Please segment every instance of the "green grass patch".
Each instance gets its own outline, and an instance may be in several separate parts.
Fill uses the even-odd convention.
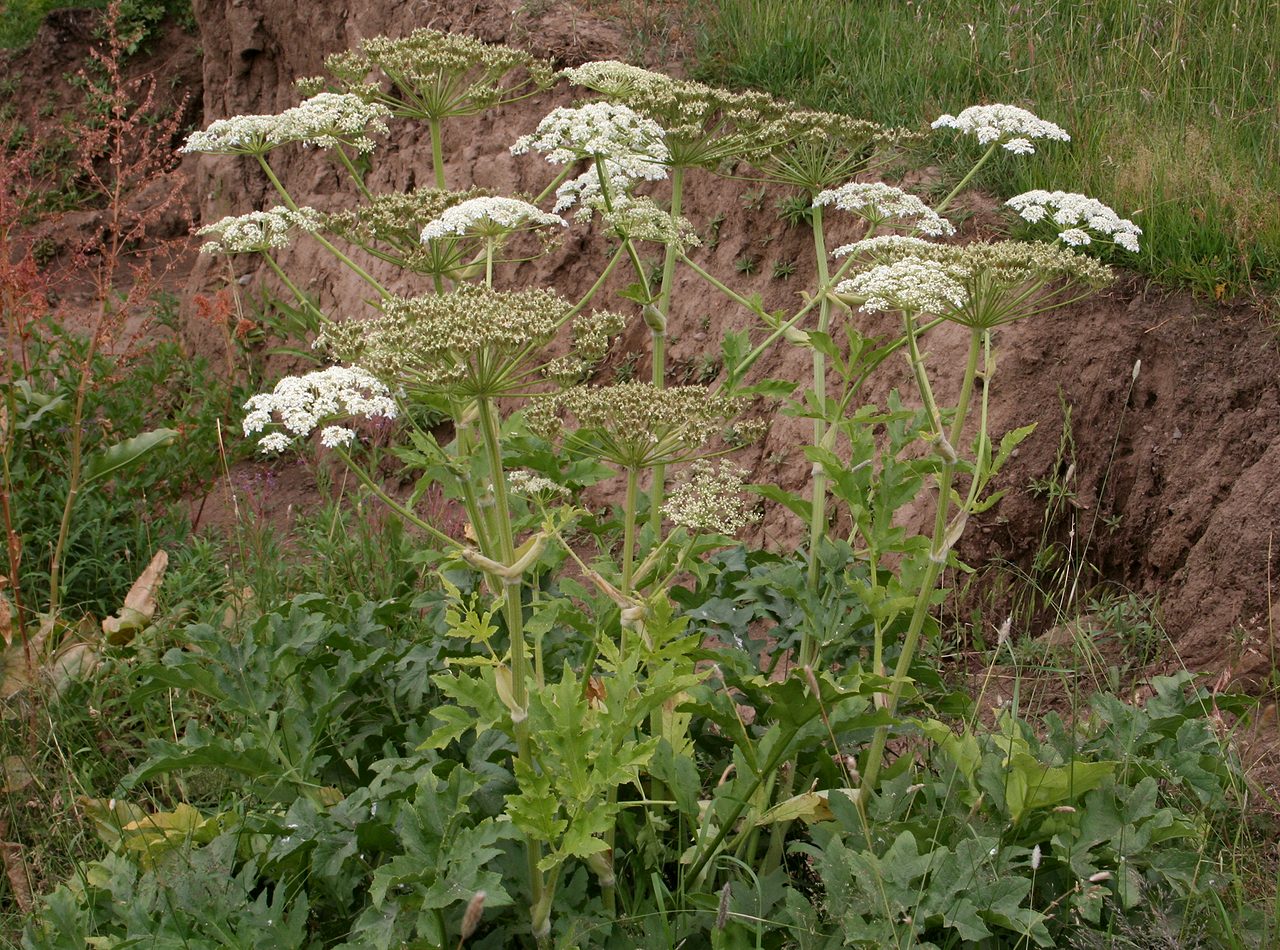
[[[698,61],[703,78],[732,85],[756,87],[816,107],[914,127],[979,102],[1003,102],[1023,106],[1069,130],[1071,146],[1046,145],[1033,160],[1008,158],[987,168],[981,184],[1006,197],[1031,188],[1067,188],[1096,196],[1139,223],[1146,233],[1138,269],[1170,283],[1190,285],[1221,297],[1245,291],[1274,292],[1280,285],[1280,116],[1274,97],[1280,72],[1280,3],[1102,0],[1010,4],[999,0],[934,0],[928,3],[846,3],[839,0],[721,0],[702,33]],[[937,138],[939,157],[953,155],[957,138],[948,135]]]
[[[0,49],[24,49],[33,41],[45,16],[52,11],[62,9],[86,9],[105,10],[108,5],[107,0],[81,0],[75,3],[64,0],[0,0]],[[122,0],[120,7],[121,35],[136,36],[135,45],[146,40],[167,16],[176,16],[185,26],[194,27],[194,18],[190,0]]]

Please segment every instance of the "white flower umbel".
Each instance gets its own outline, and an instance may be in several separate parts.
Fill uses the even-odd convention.
[[[354,441],[356,434],[351,428],[336,426],[328,426],[322,430],[320,438],[322,446],[329,448],[344,447]]]
[[[905,235],[880,235],[837,247],[831,254],[838,258],[850,255],[857,255],[872,261],[886,262],[910,255],[929,256],[942,246],[923,239]]]
[[[535,496],[569,498],[572,493],[568,488],[550,479],[528,470],[518,469],[507,473],[507,479],[508,487],[513,491],[526,496]]]
[[[1069,141],[1070,135],[1056,124],[1039,118],[1027,110],[1011,105],[994,104],[968,107],[957,115],[943,114],[932,123],[932,128],[952,128],[964,134],[974,135],[981,145],[999,143],[1007,150],[1015,154],[1034,154],[1034,139]]]
[[[626,106],[607,102],[593,102],[581,106],[556,108],[541,121],[533,134],[520,137],[510,149],[516,156],[532,150],[543,152],[547,160],[554,164],[567,164],[585,158],[603,158],[613,160],[619,173],[634,179],[655,179],[665,177],[669,154],[664,141],[665,132],[662,127]]]
[[[1028,222],[1036,223],[1048,219],[1061,228],[1059,238],[1068,245],[1077,246],[1092,243],[1090,233],[1108,238],[1121,247],[1135,253],[1139,251],[1139,237],[1143,231],[1132,220],[1122,218],[1108,205],[1082,194],[1059,191],[1031,190],[1010,199],[1005,203]]]
[[[880,182],[868,183],[854,182],[820,192],[813,201],[815,206],[833,206],[862,218],[874,225],[886,224],[911,227],[923,234],[934,237],[950,236],[956,232],[951,222],[939,215],[919,198],[900,189]]]
[[[446,210],[422,229],[421,238],[422,243],[446,237],[470,235],[498,237],[520,230],[531,230],[541,226],[568,225],[559,215],[545,212],[528,202],[506,197],[479,197],[464,201]]]
[[[695,533],[707,533],[733,536],[750,522],[750,517],[742,496],[747,471],[734,462],[722,461],[717,467],[706,460],[698,460],[691,466],[686,480],[675,485],[670,492],[663,512],[672,523]]]
[[[888,264],[878,265],[837,285],[835,293],[862,300],[860,309],[866,312],[897,311],[943,315],[963,309],[969,296],[953,268],[942,262],[908,258]]]
[[[263,252],[288,246],[292,240],[291,232],[295,229],[313,233],[324,226],[324,219],[320,212],[308,207],[301,207],[295,210],[277,206],[267,211],[257,211],[238,216],[229,216],[198,230],[197,234],[214,238],[201,246],[201,252],[206,254]]]
[[[387,133],[388,129],[385,120],[392,113],[385,105],[369,102],[356,94],[320,93],[277,115],[244,115],[215,121],[205,130],[190,134],[181,151],[228,155],[264,155],[275,147],[294,141],[325,148],[347,145],[365,154],[375,148],[369,132]]]
[[[246,436],[256,435],[275,423],[284,429],[272,431],[258,441],[262,451],[280,451],[288,447],[292,438],[304,438],[324,422],[335,417],[396,418],[397,407],[386,386],[366,371],[356,367],[335,366],[298,377],[285,377],[278,382],[272,392],[254,395],[244,405],[247,414],[243,422],[243,431]],[[322,433],[322,443],[328,447],[349,443],[355,433],[343,427],[327,426]]]
[[[554,209],[558,214],[578,205],[573,217],[579,221],[590,218],[595,211],[603,208],[605,204],[605,195],[599,166],[590,168],[580,176],[566,181],[557,188]],[[604,176],[607,181],[610,201],[627,194],[636,184],[645,179],[656,180],[666,177],[666,168],[660,164],[621,162],[606,158],[601,160]]]

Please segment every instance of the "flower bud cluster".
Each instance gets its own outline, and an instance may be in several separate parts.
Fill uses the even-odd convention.
[[[981,145],[999,143],[1007,150],[1015,154],[1031,154],[1035,152],[1034,139],[1069,141],[1070,135],[1054,123],[1041,119],[1025,109],[1005,104],[969,106],[957,115],[944,114],[932,122],[932,128],[950,128],[965,134],[974,136]]]
[[[199,229],[196,234],[215,237],[201,246],[200,251],[207,254],[264,252],[288,246],[292,241],[291,233],[295,228],[310,233],[321,229],[325,222],[321,213],[307,206],[294,210],[279,206],[266,211],[257,211],[237,216],[229,216]]]
[[[555,292],[541,288],[498,292],[480,285],[464,283],[448,294],[390,298],[383,303],[383,315],[373,320],[347,323],[325,330],[318,343],[347,359],[351,359],[380,376],[428,386],[446,386],[485,368],[496,369],[502,358],[550,340],[569,304]]]
[[[854,254],[877,265],[837,285],[835,293],[860,304],[865,311],[897,310],[935,314],[973,328],[988,328],[1012,322],[1065,301],[1067,291],[1078,284],[1096,290],[1113,280],[1111,269],[1096,260],[1061,246],[1040,242],[975,242],[964,245],[944,245],[909,237],[894,236],[872,238],[838,249],[841,253]]]
[[[570,439],[580,444],[594,444],[601,457],[623,467],[640,468],[694,458],[703,445],[721,433],[727,422],[744,409],[744,400],[713,393],[699,386],[677,386],[660,389],[649,383],[636,381],[603,387],[577,386],[536,402],[527,415],[530,425],[550,437],[566,429],[562,413],[572,417],[577,426]]]
[[[507,472],[507,486],[516,493],[527,496],[535,496],[569,498],[572,494],[568,488],[546,477],[524,469],[518,469]]]
[[[594,311],[575,318],[572,327],[572,339],[569,353],[553,360],[542,369],[545,376],[566,383],[576,382],[604,359],[614,338],[624,330],[626,317],[611,311]]]
[[[815,197],[814,206],[834,205],[838,209],[852,213],[876,225],[887,223],[897,226],[909,226],[923,234],[935,237],[951,236],[956,232],[951,222],[939,215],[919,198],[900,189],[881,182],[868,183],[852,182],[836,188],[822,191]]]
[[[379,194],[363,205],[354,209],[329,214],[327,225],[328,231],[357,242],[380,241],[400,246],[419,243],[422,231],[428,223],[441,217],[448,209],[472,199],[485,196],[485,190],[474,188],[460,192],[425,187],[406,193]]]
[[[735,92],[701,83],[678,79],[616,61],[600,61],[561,71],[571,83],[594,90],[656,122],[664,129],[671,164],[687,167],[712,167],[728,158],[748,159],[765,148],[780,135],[774,118],[781,110],[781,104],[766,94],[755,92]]]
[[[437,118],[473,114],[496,105],[530,86],[549,88],[555,75],[549,62],[504,45],[486,43],[470,35],[420,28],[401,38],[375,37],[364,40],[358,49],[329,56],[325,68],[346,88],[366,90],[379,71],[407,95],[402,102],[386,98],[398,115]],[[512,81],[509,75],[523,69],[525,78]],[[324,80],[308,80],[310,89]]]
[[[1098,288],[1110,283],[1115,278],[1110,268],[1095,259],[1049,243],[1016,241],[974,242],[962,245],[941,244],[907,236],[879,236],[837,248],[834,253],[839,256],[852,254],[880,265],[906,259],[917,259],[946,263],[957,274],[964,274],[966,280],[983,276],[996,285],[1016,286],[1031,281],[1064,280]]]
[[[334,366],[299,377],[286,377],[278,381],[272,392],[254,395],[242,407],[249,412],[243,421],[243,432],[247,436],[259,433],[274,423],[279,423],[284,431],[272,431],[258,440],[261,451],[280,451],[288,447],[293,439],[307,436],[325,420],[338,416],[395,419],[398,409],[387,387],[371,374],[357,367]],[[328,447],[349,443],[355,437],[352,430],[337,426],[327,426],[322,433],[322,443]]]
[[[388,130],[385,119],[392,114],[387,107],[354,94],[320,93],[277,115],[246,115],[214,121],[206,130],[192,133],[183,147],[184,152],[235,155],[262,155],[283,144],[298,142],[325,148],[347,145],[362,153],[370,152],[376,147],[369,135],[370,131],[385,134]]]
[[[796,110],[784,105],[774,119],[768,135],[771,146],[753,161],[769,180],[813,192],[834,187],[840,183],[848,181],[865,168],[878,147],[909,144],[922,139],[919,133],[899,128],[887,128],[876,123],[840,114],[810,110]]]
[[[606,211],[600,206],[603,220],[611,232],[620,238],[651,242],[683,248],[701,245],[701,240],[691,222],[682,216],[674,217],[649,198],[623,194],[612,202],[612,210]]]
[[[525,201],[506,197],[475,197],[461,202],[445,210],[423,227],[419,238],[424,243],[446,237],[473,234],[489,237],[497,237],[522,229],[531,229],[541,226],[567,226],[565,221],[557,215],[548,213]]]
[[[716,465],[706,460],[697,460],[690,468],[685,479],[672,487],[662,510],[666,517],[674,524],[695,533],[707,533],[733,536],[752,521],[742,495],[747,474],[745,469],[733,462],[723,461]]]
[[[1110,239],[1123,248],[1136,254],[1139,250],[1139,237],[1143,232],[1132,220],[1121,218],[1112,208],[1098,200],[1076,193],[1059,191],[1031,190],[1010,199],[1005,203],[1027,221],[1035,223],[1049,217],[1053,223],[1065,229],[1059,232],[1059,238],[1068,245],[1077,246],[1091,243],[1090,231]]]

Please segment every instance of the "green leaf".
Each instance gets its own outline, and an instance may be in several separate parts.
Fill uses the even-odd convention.
[[[85,463],[82,472],[85,485],[133,463],[152,450],[173,441],[179,434],[177,430],[162,428],[145,432],[131,438],[99,450],[91,454]]]

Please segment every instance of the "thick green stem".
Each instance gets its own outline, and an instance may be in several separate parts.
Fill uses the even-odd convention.
[[[621,592],[628,597],[632,593],[638,490],[638,471],[633,465],[626,468],[626,490],[624,502],[623,547],[621,558]],[[616,915],[616,887],[612,884],[604,884],[601,888],[602,902],[607,913],[611,916]],[[608,847],[608,854],[612,855],[616,839],[616,824],[611,823],[605,832],[605,840]],[[627,633],[625,618],[619,637],[619,657],[625,656]],[[611,807],[617,804],[617,786],[611,786],[606,795],[607,805]],[[590,670],[585,670],[583,675],[590,677]]]
[[[372,200],[373,196],[365,185],[363,180],[346,154],[343,147],[340,144],[335,150],[339,158],[341,163],[347,171],[358,190],[366,200]]]
[[[50,563],[50,589],[48,617],[56,619],[61,602],[61,567],[74,509],[83,481],[82,453],[83,447],[83,415],[93,363],[101,335],[96,330],[90,341],[77,386],[70,426],[70,453],[68,475],[68,487],[56,540]],[[106,321],[104,312],[100,321]],[[18,582],[16,577],[13,582],[16,586]]]
[[[975,328],[972,332],[967,362],[955,415],[949,435],[949,446],[944,447],[944,460],[939,477],[939,495],[928,563],[920,585],[885,706],[889,716],[893,715],[903,692],[941,569],[946,563],[949,547],[946,543],[952,482],[957,465],[954,450],[962,435],[974,384],[979,357],[982,352],[985,330]],[[874,789],[880,771],[888,733],[888,725],[877,728],[863,771],[863,788]],[[923,373],[911,315],[907,315],[909,344],[914,364],[919,364],[918,375]],[[921,395],[927,392],[926,400],[932,401],[932,394],[927,384]]]
[[[511,649],[512,700],[517,710],[512,710],[512,723],[517,745],[517,754],[530,769],[534,769],[527,716],[528,702],[528,659],[524,633],[520,578],[504,578],[506,617]],[[497,414],[491,399],[482,396],[478,401],[480,426],[495,498],[499,552],[502,563],[509,565],[515,562],[514,539],[506,487]],[[540,934],[545,920],[539,919],[545,913],[549,913],[547,882],[538,866],[542,856],[542,845],[535,837],[527,836],[525,840],[535,934]]]
[[[442,128],[441,120],[437,118],[429,118],[428,123],[430,134],[433,170],[435,179],[436,187],[441,190],[446,190],[446,180],[443,155]]]
[[[624,505],[624,532],[621,571],[621,593],[629,596],[632,592],[632,587],[637,513],[636,513],[638,490],[638,470],[629,465],[626,470],[626,491]]]
[[[302,306],[313,312],[322,326],[330,326],[331,322],[312,300],[301,291],[269,253],[263,253],[263,257],[271,269]]]
[[[716,835],[692,863],[686,875],[687,880],[696,881],[708,863],[731,832],[757,792],[766,779],[773,774],[789,752],[791,744],[802,728],[808,721],[793,727],[778,743],[770,758],[756,775],[751,784],[737,800],[722,822]],[[751,833],[748,828],[743,834]]]
[[[958,193],[969,183],[995,152],[1001,143],[997,142],[992,144],[965,176],[956,185],[952,190],[934,209],[940,215]]]
[[[407,521],[429,534],[438,541],[453,549],[461,548],[459,542],[418,516],[391,496],[360,466],[341,448],[334,448],[335,452],[353,473],[361,483],[385,504]]]
[[[485,242],[485,280],[487,288],[492,289],[493,285],[494,255],[494,240],[488,237]]]
[[[826,508],[826,471],[820,463],[814,463],[812,471],[811,508],[807,589],[811,598],[817,597],[820,575],[819,550],[827,529]],[[827,424],[827,387],[825,354],[816,347],[813,351],[813,389],[818,413],[813,422],[813,443],[816,448],[823,443]],[[829,282],[822,205],[813,205],[811,217],[819,288],[825,288]],[[799,665],[804,666],[816,666],[819,643],[812,630],[807,624],[803,632],[799,652]],[[823,291],[820,295],[818,333],[828,333],[830,316],[830,300]]]
[[[652,380],[655,387],[661,389],[665,384],[665,338],[670,316],[675,268],[678,252],[677,244],[673,241],[666,246],[658,301],[658,309],[661,316],[661,328],[651,326],[652,360]],[[665,464],[659,463],[652,468],[652,482],[650,490],[650,523],[656,526],[660,521],[665,489]],[[685,170],[684,166],[675,166],[672,170],[672,194],[670,210],[673,219],[678,219],[682,210],[683,187]]]

